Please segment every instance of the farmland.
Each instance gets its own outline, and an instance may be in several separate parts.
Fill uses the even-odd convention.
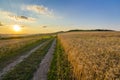
[[[0,0],[0,80],[120,80],[120,0]]]
[[[1,39],[0,42],[0,66],[1,70],[0,75],[0,80],[51,80],[120,80],[120,32],[115,32],[113,31],[109,32],[102,31],[104,32],[99,32],[95,31],[89,32],[83,31],[85,32],[72,32],[60,33],[55,36],[51,35],[37,36],[31,37],[15,38],[11,38]]]
[[[15,39],[0,40],[0,70],[8,64],[14,60],[21,55],[26,53],[26,51],[28,51],[39,44],[40,43],[46,40],[45,39],[43,36],[43,38],[41,37],[33,37],[35,38],[30,37],[30,38]],[[47,40],[47,37],[46,38]]]
[[[40,62],[43,58],[45,54],[49,48],[51,44],[51,40],[46,43],[39,49],[34,52],[28,57],[23,60],[25,61],[23,61],[19,64],[12,70],[4,76],[3,80],[9,80],[7,79],[17,80],[15,79],[24,80],[29,80],[34,76],[32,76],[35,70],[37,69]]]
[[[65,51],[68,56],[68,60],[70,63],[72,67],[72,70],[73,74],[72,74],[76,80],[120,80],[120,32],[72,32],[74,33],[69,33],[59,34],[58,37],[65,50]]]

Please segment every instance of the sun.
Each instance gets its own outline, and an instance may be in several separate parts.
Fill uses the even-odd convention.
[[[20,25],[14,25],[13,28],[14,31],[17,32],[21,31],[21,29],[22,29]]]

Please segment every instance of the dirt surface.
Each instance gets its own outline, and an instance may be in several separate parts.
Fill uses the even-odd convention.
[[[34,74],[34,76],[32,80],[47,80],[47,74],[49,70],[52,59],[55,48],[56,44],[56,39],[55,39],[52,44],[50,48],[44,58],[41,62],[38,69]]]
[[[21,62],[30,55],[42,46],[48,41],[45,42],[34,48],[28,52],[24,55],[20,56],[18,59],[13,62],[9,64],[4,68],[2,69],[4,70],[0,71],[0,80],[1,80],[2,76],[8,72],[8,71],[12,70],[15,66]]]

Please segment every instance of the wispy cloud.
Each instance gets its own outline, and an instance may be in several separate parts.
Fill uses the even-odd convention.
[[[29,21],[32,22],[37,20],[34,18],[23,16],[10,15],[8,17],[13,20],[16,21]]]
[[[31,17],[24,16],[20,15],[20,16],[15,14],[15,13],[10,12],[6,11],[4,11],[0,10],[0,14],[4,15],[5,17],[15,21],[19,21],[22,22],[27,21],[28,22],[32,22],[36,21],[36,19]]]
[[[55,17],[53,11],[54,10],[51,10],[46,7],[42,5],[41,6],[37,5],[26,5],[28,6],[23,6],[22,9],[25,10],[31,11],[40,15],[44,15],[50,17]]]
[[[47,28],[47,26],[42,26],[42,28]]]
[[[4,26],[3,25],[0,21],[0,26]]]

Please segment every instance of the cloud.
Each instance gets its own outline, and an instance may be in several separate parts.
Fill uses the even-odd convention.
[[[1,11],[0,9],[0,14],[4,15],[5,17],[15,21],[25,22],[23,21],[33,22],[37,20],[34,18],[21,15],[19,16],[11,12],[5,11]]]
[[[47,28],[47,26],[42,26],[42,28]]]
[[[3,25],[0,21],[0,26],[4,26]]]
[[[37,20],[34,18],[23,16],[10,15],[8,17],[13,20],[16,21],[29,21],[32,22]]]
[[[49,10],[48,8],[41,5],[42,6],[36,5],[26,5],[28,6],[23,6],[22,9],[25,10],[31,11],[40,15],[46,15],[44,16],[54,17],[53,10]]]

